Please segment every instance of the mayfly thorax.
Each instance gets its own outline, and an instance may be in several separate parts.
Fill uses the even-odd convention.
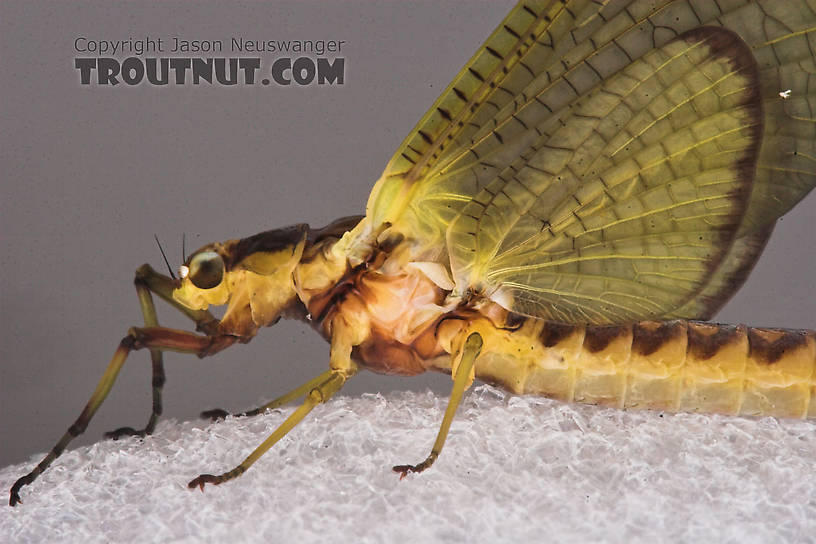
[[[386,374],[415,375],[431,369],[453,376],[452,394],[431,454],[422,463],[393,467],[401,475],[426,469],[438,458],[461,396],[476,378],[513,392],[616,407],[816,418],[816,332],[707,323],[743,283],[779,219],[816,185],[816,11],[807,1],[708,3],[675,0],[598,3],[578,1],[521,1],[506,17],[398,148],[371,192],[364,216],[342,218],[318,230],[302,224],[202,247],[184,261],[177,279],[140,266],[134,280],[145,325],[127,331],[84,410],[46,457],[11,488],[10,505],[19,503],[21,488],[35,480],[89,424],[131,351],[147,349],[153,368],[153,411],[144,430],[122,428],[110,435],[151,434],[161,411],[164,351],[180,351],[203,357],[251,340],[261,329],[287,317],[306,321],[330,343],[328,370],[280,398],[241,415],[253,415],[299,398],[303,403],[237,467],[220,475],[202,474],[188,484],[192,488],[221,483],[240,475],[320,403],[325,402],[362,368]],[[156,317],[155,296],[189,317],[196,332],[163,328]],[[210,306],[226,306],[221,320],[210,313]]]

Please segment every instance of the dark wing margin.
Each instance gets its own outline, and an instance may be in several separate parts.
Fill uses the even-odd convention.
[[[664,316],[673,319],[679,318],[699,320],[710,320],[745,283],[759,256],[764,249],[773,231],[774,224],[763,229],[737,238],[732,245],[728,253],[722,260],[719,266],[710,277],[702,290],[679,309]]]

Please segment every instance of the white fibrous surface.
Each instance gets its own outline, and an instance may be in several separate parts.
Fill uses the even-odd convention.
[[[22,488],[23,505],[0,507],[0,539],[5,542],[283,542],[324,540],[334,542],[650,542],[654,541],[799,542],[816,540],[816,422],[631,411],[568,404],[532,397],[514,397],[482,385],[464,397],[439,460],[427,472],[400,480],[391,465],[421,462],[429,452],[448,400],[432,394],[410,392],[337,398],[321,406],[236,481],[189,491],[186,484],[200,473],[220,474],[236,465],[293,411],[289,407],[252,418],[231,418],[218,423],[163,421],[151,437],[106,441],[64,453],[34,484]],[[39,454],[29,462],[0,470],[0,482],[7,489],[41,459]]]

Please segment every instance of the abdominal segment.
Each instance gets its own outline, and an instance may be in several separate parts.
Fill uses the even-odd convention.
[[[537,394],[562,400],[629,408],[802,418],[816,416],[816,331],[754,328],[679,320],[663,322],[644,322],[620,326],[570,326],[528,318],[515,330],[493,329],[476,364],[476,377],[518,394]]]

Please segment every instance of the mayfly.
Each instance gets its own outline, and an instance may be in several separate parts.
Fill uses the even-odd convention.
[[[201,474],[188,484],[192,488],[225,482],[241,474],[320,403],[327,401],[362,367],[381,373],[411,375],[434,369],[453,376],[452,394],[431,454],[422,463],[393,467],[402,475],[427,469],[438,457],[464,390],[477,378],[515,393],[618,406],[790,417],[816,417],[816,331],[764,329],[705,323],[743,283],[779,218],[816,186],[816,7],[810,0],[702,2],[687,0],[521,1],[495,30],[396,151],[370,195],[365,216],[344,218],[318,230],[302,224],[203,247],[184,261],[177,280],[142,265],[134,280],[146,326],[129,329],[80,416],[40,464],[11,487],[10,505],[18,504],[20,488],[34,481],[88,425],[132,350],[148,349],[153,367],[153,411],[144,430],[120,429],[117,434],[151,434],[161,410],[164,351],[181,351],[204,357],[252,339],[259,329],[286,317],[306,320],[331,344],[327,371],[249,415],[303,397],[303,403],[238,466],[220,475]],[[158,325],[153,294],[191,318],[197,333],[171,329]],[[227,305],[220,321],[207,310],[210,306]]]

